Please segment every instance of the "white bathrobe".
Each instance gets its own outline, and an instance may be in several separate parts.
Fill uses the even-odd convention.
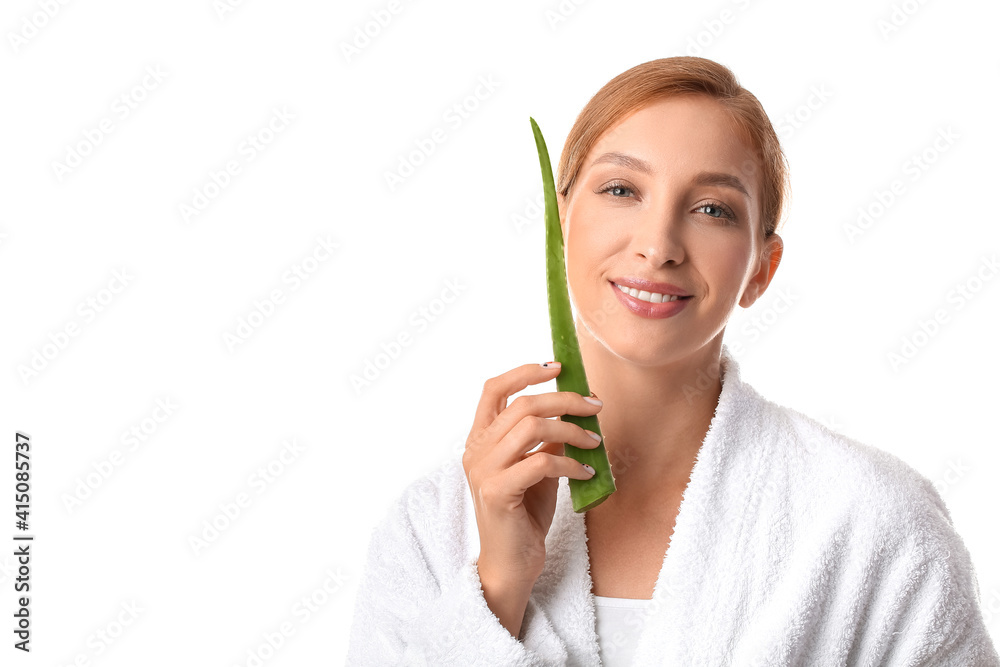
[[[634,655],[636,666],[858,666],[997,667],[1000,663],[981,616],[979,585],[967,551],[940,496],[928,480],[897,457],[840,435],[801,413],[766,400],[740,378],[738,365],[724,344],[722,352],[723,386],[716,411],[692,471]],[[553,523],[547,536],[545,566],[531,593],[519,639],[512,637],[485,603],[476,566],[480,543],[471,496],[459,456],[407,487],[372,535],[364,574],[358,592],[347,660],[348,667],[401,665],[600,666],[584,516],[572,510],[567,477],[561,477]]]

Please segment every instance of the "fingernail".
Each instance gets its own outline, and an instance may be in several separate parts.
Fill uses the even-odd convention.
[[[601,439],[601,435],[589,430],[585,431],[593,438],[597,441],[600,442],[602,438]]]
[[[596,472],[590,465],[586,464],[582,464],[582,466],[589,475],[593,476]]]
[[[557,368],[561,367],[561,363],[554,361],[547,362],[538,364],[544,368],[553,368],[553,367]]]
[[[594,405],[600,406],[604,405],[602,401],[596,398],[592,397],[583,397],[585,401],[586,401]]]

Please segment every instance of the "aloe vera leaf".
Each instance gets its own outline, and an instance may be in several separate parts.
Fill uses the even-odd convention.
[[[558,391],[571,391],[589,397],[590,392],[583,363],[570,304],[564,255],[564,248],[553,176],[548,151],[542,134],[535,120],[529,117],[534,136],[542,174],[545,209],[546,267],[548,301],[554,357],[563,366],[556,380]],[[565,455],[594,468],[594,476],[586,480],[568,478],[574,512],[584,512],[600,504],[617,489],[603,440],[595,449],[580,448],[564,442]],[[597,416],[560,415],[560,419],[601,434]]]

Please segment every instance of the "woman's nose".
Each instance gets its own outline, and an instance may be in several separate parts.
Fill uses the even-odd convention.
[[[656,208],[650,207],[639,222],[634,228],[634,237],[632,243],[636,253],[642,256],[655,266],[663,265],[672,260],[676,265],[684,260],[683,236],[682,231],[683,220],[674,208],[665,206]]]

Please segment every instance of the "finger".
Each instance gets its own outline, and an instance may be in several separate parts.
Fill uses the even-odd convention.
[[[498,376],[489,379],[485,382],[474,420],[471,434],[480,434],[495,421],[497,417],[506,407],[510,396],[521,391],[530,385],[537,384],[551,380],[557,376],[561,366],[557,365],[543,366],[539,364],[524,364]]]
[[[532,395],[528,394],[519,396],[505,409],[494,420],[488,427],[480,433],[484,442],[496,443],[504,438],[519,424],[526,419],[558,417],[564,415],[591,416],[597,414],[603,407],[591,403],[592,398],[582,396],[576,392],[558,391]],[[518,441],[528,446],[507,454],[519,457],[526,451],[544,440],[559,440],[576,445],[576,440],[566,439],[565,431],[558,432],[551,437],[544,436],[552,431],[538,431],[543,436],[528,445],[526,441]],[[550,419],[551,424],[570,423]],[[581,432],[574,436],[579,439]]]
[[[545,442],[535,450],[527,453],[526,456],[541,453],[547,453],[555,455],[564,455],[565,451],[564,443],[560,442]]]
[[[501,487],[509,499],[514,500],[522,497],[529,488],[546,478],[556,478],[564,476],[582,480],[590,479],[593,475],[585,469],[583,465],[572,458],[541,452],[526,459],[512,466],[502,473]]]
[[[580,448],[591,449],[598,447],[601,441],[590,434],[591,432],[573,423],[556,419],[549,419],[533,416],[528,416],[520,422],[486,454],[489,467],[493,469],[502,469],[507,468],[524,459],[527,454],[540,443],[546,443],[538,449],[546,454],[564,454],[563,444],[567,443]]]

